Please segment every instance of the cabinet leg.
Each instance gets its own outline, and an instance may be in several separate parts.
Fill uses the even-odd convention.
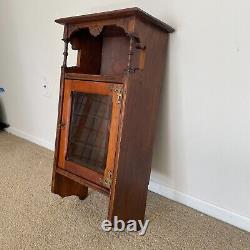
[[[82,185],[68,178],[57,173],[55,173],[53,177],[51,191],[56,194],[61,195],[59,196],[64,197],[74,195],[78,196],[80,200],[84,200],[87,197],[88,193],[88,187]]]

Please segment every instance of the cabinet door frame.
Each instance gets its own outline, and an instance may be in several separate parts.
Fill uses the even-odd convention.
[[[58,167],[83,178],[98,185],[106,188],[110,188],[110,181],[115,165],[116,152],[117,148],[117,144],[119,125],[121,105],[119,98],[120,98],[119,93],[121,93],[123,86],[119,84],[100,82],[89,81],[75,80],[65,79],[65,86],[63,99],[62,112],[62,119],[60,125],[61,129],[60,134],[59,150]],[[108,143],[108,149],[106,162],[106,166],[103,174],[97,172],[85,166],[66,160],[67,151],[70,125],[71,114],[72,104],[72,92],[94,94],[107,95],[112,97],[112,110]]]

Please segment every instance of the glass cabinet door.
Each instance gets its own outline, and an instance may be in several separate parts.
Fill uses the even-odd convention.
[[[65,89],[63,103],[63,111],[61,127],[59,162],[59,167],[84,178],[99,185],[105,185],[105,176],[111,176],[114,167],[115,154],[118,132],[118,128],[120,112],[120,105],[118,102],[117,90],[121,89],[121,84],[101,83],[72,80],[65,80]]]
[[[103,95],[74,92],[72,94],[72,106],[69,130],[69,135],[66,159],[101,173],[105,170],[108,147],[109,132],[112,112],[112,97]]]

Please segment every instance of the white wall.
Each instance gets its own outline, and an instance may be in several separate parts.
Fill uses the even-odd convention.
[[[177,31],[170,36],[168,63],[163,91],[153,163],[151,189],[176,200],[250,231],[250,65],[249,61],[250,49],[250,18],[249,14],[250,2],[246,0],[212,0],[208,1],[200,0],[117,1],[47,0],[40,1],[26,0],[0,0],[0,32],[1,36],[0,59],[0,85],[6,86],[7,92],[3,100],[12,132],[46,146],[52,148],[54,143],[57,111],[60,70],[62,59],[63,44],[60,40],[62,35],[62,27],[54,23],[54,19],[60,17],[125,7],[138,6],[173,26]],[[42,78],[49,80],[50,97],[42,96]]]

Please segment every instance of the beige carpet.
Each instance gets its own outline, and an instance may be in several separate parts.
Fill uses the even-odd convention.
[[[140,236],[136,233],[105,233],[100,229],[100,225],[106,214],[108,198],[92,190],[89,196],[84,202],[73,196],[62,199],[50,192],[50,187],[53,153],[45,149],[17,137],[4,133],[0,133],[0,249],[127,249],[210,249],[250,249],[250,234],[234,227],[202,214],[192,209],[171,201],[153,193],[149,193],[146,217],[151,221],[146,236]]]

